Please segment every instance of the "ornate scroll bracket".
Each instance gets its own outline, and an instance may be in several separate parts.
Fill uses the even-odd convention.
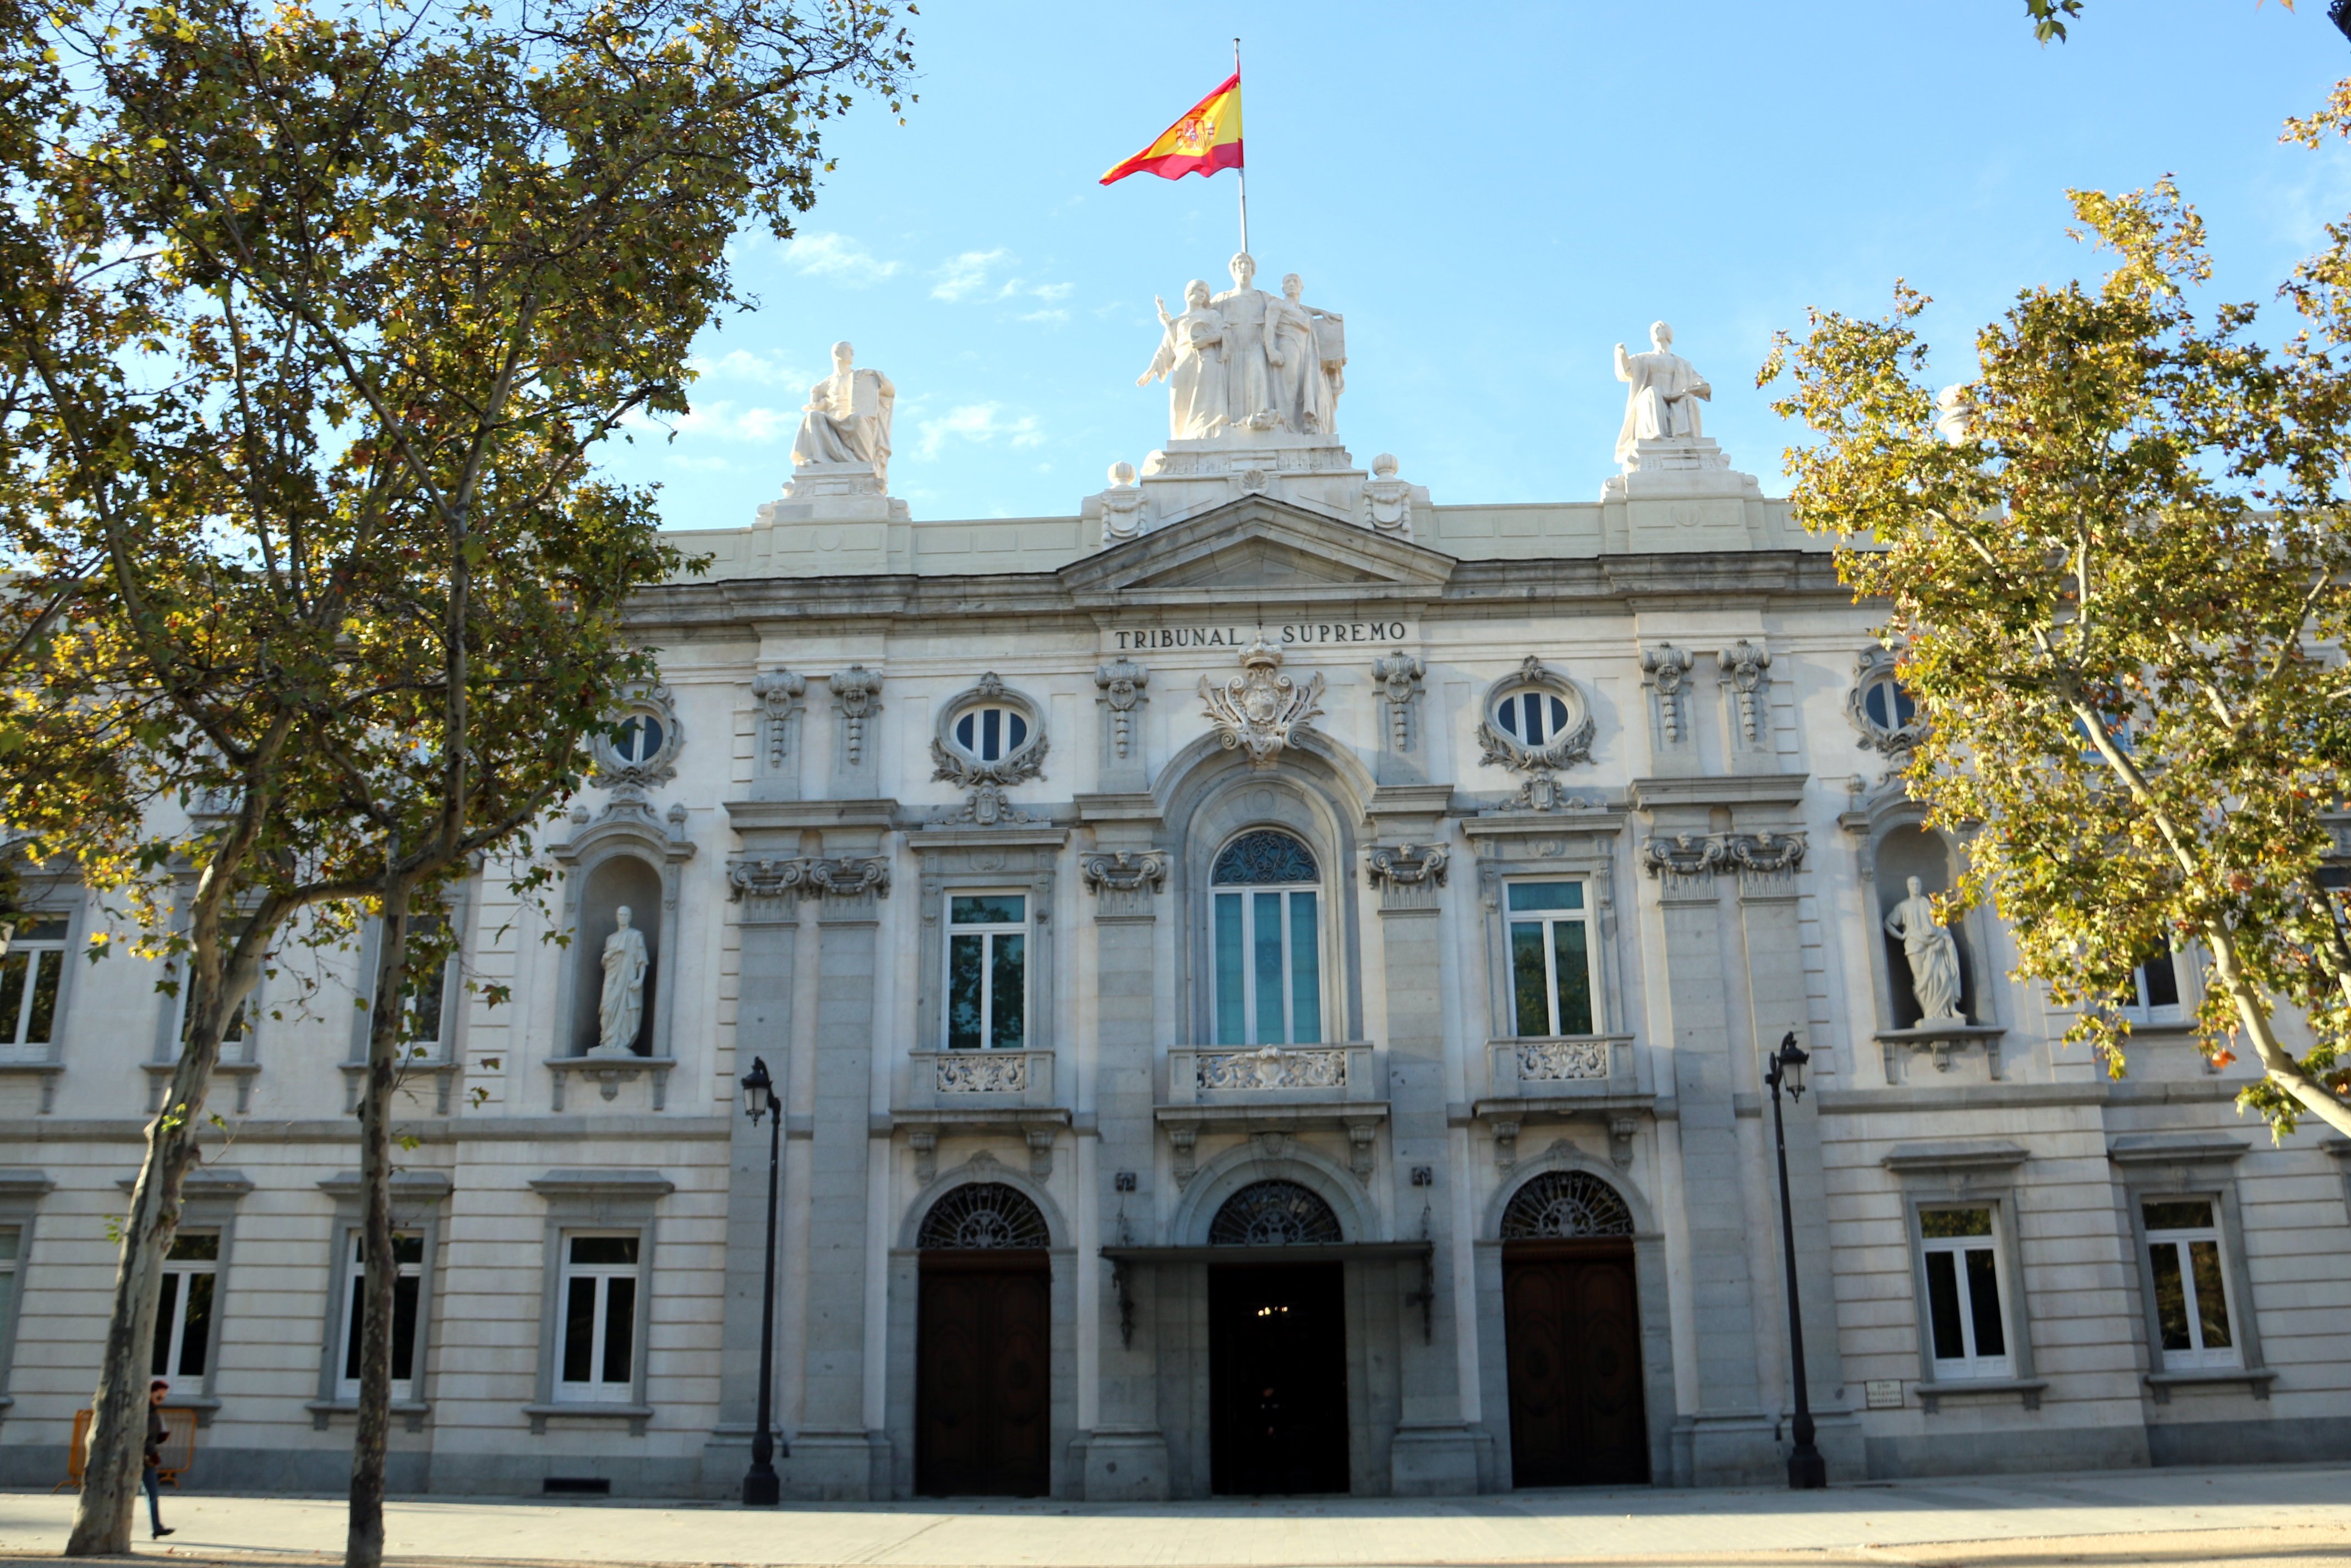
[[[1667,744],[1679,746],[1688,738],[1687,706],[1687,677],[1694,661],[1690,653],[1667,642],[1641,652],[1641,667],[1649,677],[1656,695],[1660,730]]]
[[[1734,691],[1740,731],[1749,747],[1761,747],[1764,738],[1763,694],[1771,660],[1769,652],[1741,638],[1733,647],[1718,651],[1718,664],[1729,676]]]
[[[1106,892],[1126,894],[1164,892],[1168,862],[1165,852],[1158,851],[1102,852],[1086,856],[1081,863],[1081,874],[1085,886],[1098,894]]]
[[[1373,672],[1387,707],[1390,750],[1402,756],[1414,750],[1414,705],[1422,694],[1426,671],[1423,662],[1410,654],[1401,651],[1374,660]]]
[[[1442,846],[1407,843],[1395,846],[1372,846],[1366,850],[1365,877],[1370,884],[1383,893],[1385,907],[1434,907],[1436,890],[1447,885],[1449,852]]]
[[[781,669],[762,672],[754,677],[752,689],[761,705],[762,732],[760,752],[765,768],[771,773],[781,770],[791,753],[794,737],[792,723],[808,684],[804,676]]]
[[[1259,635],[1242,655],[1243,674],[1218,685],[1204,674],[1198,689],[1207,715],[1222,736],[1225,748],[1245,751],[1252,769],[1272,767],[1298,730],[1318,715],[1325,681],[1319,672],[1303,686],[1279,672],[1283,655]]]
[[[1094,678],[1112,721],[1111,743],[1114,761],[1128,761],[1138,748],[1134,729],[1138,707],[1148,699],[1142,694],[1150,678],[1147,668],[1123,657],[1097,667]]]
[[[869,719],[882,709],[877,697],[883,680],[880,674],[867,670],[862,665],[852,665],[849,670],[833,674],[828,681],[842,721],[842,758],[845,769],[853,770],[863,765]]]
[[[1758,834],[1679,834],[1649,838],[1642,847],[1642,862],[1651,875],[1698,876],[1733,868],[1754,878],[1790,878],[1801,867],[1807,843],[1802,835],[1767,831]]]
[[[756,899],[778,899],[786,896],[852,898],[868,894],[886,897],[891,883],[890,864],[886,857],[754,857],[736,862],[729,868],[730,900],[738,901],[747,895]]]
[[[1651,837],[1643,845],[1641,858],[1644,868],[1653,876],[1667,875],[1688,879],[1711,874],[1720,867],[1728,856],[1725,838],[1720,835],[1695,835],[1686,833],[1667,837]]]

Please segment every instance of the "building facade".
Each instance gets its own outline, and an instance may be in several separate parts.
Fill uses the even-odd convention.
[[[645,595],[635,621],[663,665],[547,849],[561,876],[545,903],[518,902],[493,866],[449,910],[463,953],[420,1015],[402,1103],[394,1490],[728,1496],[740,1485],[756,1410],[770,1131],[743,1115],[737,1080],[764,1061],[783,1114],[774,1391],[787,1497],[854,1499],[996,1492],[1105,1500],[1249,1492],[1464,1493],[1535,1484],[1775,1482],[1790,1448],[1789,1317],[1764,1060],[1789,1035],[1810,1052],[1806,1093],[1782,1107],[1811,1405],[1835,1478],[2351,1456],[2351,1212],[2345,1145],[2314,1128],[2274,1146],[2190,1043],[2194,956],[2151,955],[2137,981],[2131,1074],[2110,1082],[2011,964],[1994,911],[1925,929],[1909,898],[1950,887],[1958,853],[1888,777],[1917,734],[1907,701],[1827,552],[1700,434],[1696,373],[1667,346],[1618,361],[1632,392],[1615,473],[1593,503],[1440,505],[1383,455],[1364,472],[1332,432],[1344,359],[1339,319],[1237,281],[1167,322],[1170,441],[1068,517],[917,521],[886,490],[891,383],[850,363],[816,389],[793,485],[748,528],[686,536],[711,570]],[[204,1423],[193,1484],[336,1490],[345,1478],[355,1382],[359,954],[310,991],[269,979],[229,1046],[165,1293],[155,1364]],[[179,1035],[174,1003],[137,960],[65,963],[101,915],[62,884],[1,972],[0,1484],[50,1483],[94,1377],[124,1192]]]

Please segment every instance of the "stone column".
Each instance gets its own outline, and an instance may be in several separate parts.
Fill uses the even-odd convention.
[[[1642,862],[1659,886],[1666,978],[1655,998],[1673,1050],[1684,1208],[1695,1318],[1691,1325],[1698,1368],[1696,1415],[1685,1416],[1694,1479],[1699,1484],[1722,1484],[1766,1477],[1775,1458],[1770,1428],[1761,1418],[1754,1300],[1749,1268],[1745,1189],[1750,1179],[1740,1158],[1733,1090],[1748,1077],[1733,1071],[1729,1049],[1729,980],[1723,963],[1722,915],[1716,874],[1725,857],[1722,841],[1703,830],[1673,831],[1662,821],[1643,847]]]
[[[1456,1292],[1437,1284],[1455,1276],[1455,1248],[1468,1244],[1455,1230],[1453,1208],[1438,1184],[1452,1179],[1444,1066],[1446,1015],[1442,972],[1444,936],[1441,905],[1449,880],[1451,851],[1444,845],[1440,800],[1375,800],[1371,814],[1381,833],[1413,834],[1406,841],[1374,843],[1365,850],[1366,878],[1376,896],[1384,973],[1391,1159],[1388,1169],[1398,1239],[1429,1239],[1435,1247],[1426,1270],[1410,1263],[1396,1266],[1396,1294],[1405,1304],[1395,1330],[1402,1417],[1390,1453],[1390,1489],[1398,1496],[1465,1495],[1480,1488],[1483,1437],[1464,1418]]]
[[[1093,896],[1097,1021],[1092,1095],[1099,1135],[1094,1167],[1100,1236],[1081,1239],[1078,1267],[1102,1269],[1110,1276],[1100,1292],[1098,1409],[1093,1427],[1083,1437],[1083,1496],[1090,1500],[1161,1500],[1170,1496],[1168,1457],[1157,1405],[1158,1326],[1155,1320],[1155,1282],[1144,1270],[1107,1266],[1094,1254],[1097,1246],[1155,1244],[1154,1072],[1157,1024],[1154,1005],[1156,924],[1165,895],[1168,855],[1144,837],[1152,824],[1134,822],[1097,830],[1097,848],[1081,857],[1079,871]]]
[[[1816,1049],[1810,1038],[1798,910],[1798,878],[1807,847],[1803,836],[1776,829],[1727,838],[1726,852],[1737,873],[1753,1040],[1760,1058],[1774,1051],[1791,1030],[1807,1051]],[[1784,1106],[1791,1206],[1793,1218],[1810,1397],[1817,1417],[1841,1409],[1844,1399],[1817,1102]],[[1784,1300],[1761,1336],[1781,1360],[1782,1385],[1792,1363],[1786,1346]],[[1838,1431],[1847,1452],[1832,1474],[1858,1475],[1862,1460],[1857,1431]],[[1765,1180],[1775,1208],[1777,1173],[1771,1153],[1771,1106],[1762,1104]],[[1831,1065],[1824,1051],[1814,1057],[1810,1082],[1819,1084],[1821,1069]],[[1833,1434],[1823,1431],[1823,1449],[1832,1452]],[[1761,1087],[1760,1062],[1755,1076],[1756,1091],[1769,1098]],[[1776,1212],[1772,1217],[1773,1242],[1778,1242]]]
[[[737,1113],[731,1117],[718,1424],[704,1452],[705,1483],[720,1489],[737,1484],[748,1462],[748,1446],[756,1423],[760,1320],[766,1299],[762,1278],[768,1223],[767,1197],[771,1130]],[[794,976],[802,899],[778,862],[745,859],[729,867],[729,880],[738,909],[740,964],[735,1053],[737,1076],[747,1071],[754,1058],[765,1060],[775,1084],[775,1115],[782,1116],[789,1101]],[[779,1321],[775,1345],[773,1413],[778,1428],[789,1422],[782,1391],[785,1355],[794,1338]],[[787,1187],[778,1194],[778,1208],[787,1211],[805,1199]],[[779,1320],[786,1314],[780,1279],[775,1302]]]

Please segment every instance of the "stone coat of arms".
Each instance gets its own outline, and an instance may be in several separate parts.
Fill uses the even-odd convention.
[[[1293,730],[1322,712],[1318,702],[1324,689],[1323,676],[1317,673],[1303,685],[1279,673],[1283,654],[1259,636],[1242,655],[1243,674],[1218,685],[1204,674],[1199,689],[1207,715],[1222,734],[1225,748],[1245,750],[1252,768],[1270,768],[1290,742]]]

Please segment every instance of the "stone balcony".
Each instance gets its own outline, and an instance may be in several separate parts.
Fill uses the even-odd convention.
[[[1193,1150],[1201,1131],[1239,1131],[1253,1134],[1290,1134],[1309,1130],[1343,1130],[1350,1140],[1352,1165],[1360,1177],[1371,1171],[1377,1129],[1388,1117],[1385,1052],[1366,1042],[1331,1042],[1286,1046],[1195,1046],[1172,1048],[1165,1056],[1154,1118],[1166,1132],[1175,1151],[1175,1173],[1179,1186],[1189,1180]]]
[[[1470,1107],[1471,1117],[1493,1131],[1498,1163],[1506,1170],[1515,1165],[1519,1134],[1525,1124],[1584,1119],[1606,1124],[1620,1164],[1629,1158],[1631,1141],[1641,1119],[1654,1115],[1657,1095],[1630,1034],[1513,1038],[1489,1040],[1486,1051],[1487,1087]]]
[[[905,1087],[895,1098],[889,1118],[893,1129],[909,1132],[915,1151],[918,1174],[931,1166],[939,1134],[952,1131],[1020,1136],[1030,1151],[1030,1172],[1040,1180],[1050,1175],[1054,1140],[1074,1119],[1063,1095],[1057,1092],[1053,1050],[911,1051],[907,1055]]]

